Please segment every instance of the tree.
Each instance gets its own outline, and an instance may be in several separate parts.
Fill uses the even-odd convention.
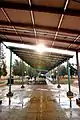
[[[2,67],[0,69],[0,79],[2,75],[5,76],[7,75],[6,65],[4,61],[2,63]]]
[[[4,63],[5,56],[4,55],[4,51],[2,43],[0,41],[0,79],[2,75],[5,76],[7,75],[6,66],[5,61]]]
[[[75,73],[76,76],[77,75],[77,71],[69,62],[70,71],[71,79]]]
[[[58,70],[59,72],[59,76],[63,76],[63,77],[67,74],[66,67],[63,65],[61,65]]]
[[[28,69],[28,75],[32,78],[34,75],[36,77],[38,74],[38,72],[33,68],[29,66]]]
[[[16,59],[13,65],[13,75],[23,76],[22,75],[22,71],[21,66],[22,68],[22,62],[17,60]]]
[[[22,61],[15,60],[14,64],[13,65],[13,75],[23,76],[22,75]],[[34,75],[38,75],[37,74],[36,70],[31,67],[32,66],[26,65],[24,62],[23,65],[23,71],[24,71],[23,75],[25,76],[25,74],[30,76],[31,77],[36,76]]]
[[[1,80],[2,72],[2,68],[0,68],[0,78]]]
[[[5,62],[3,60],[3,66],[2,71],[2,75],[5,76],[7,75],[7,71],[6,68],[7,68]]]
[[[51,79],[56,79],[56,78],[57,73],[55,69],[54,71],[51,77],[53,78]]]

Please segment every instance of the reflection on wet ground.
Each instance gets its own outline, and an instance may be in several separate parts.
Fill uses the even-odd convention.
[[[23,108],[21,107],[25,108],[23,107],[27,106],[27,104],[30,99],[31,94],[32,90],[30,87],[31,86],[25,86],[24,90],[23,88],[22,90],[20,85],[17,86],[15,85],[12,86],[12,91],[14,95],[12,96],[14,97],[6,97],[6,95],[8,92],[8,86],[6,87],[1,88],[0,94],[1,92],[2,94],[2,105],[0,107],[0,112],[3,111],[7,111],[13,108],[18,109]]]
[[[10,98],[6,97],[6,95],[8,92],[8,86],[1,87],[0,90],[0,98],[3,100],[1,105],[0,106],[0,120],[12,120],[10,119],[19,120],[32,120],[30,119],[37,120],[67,120],[65,116],[65,112],[69,120],[79,120],[80,113],[80,109],[76,104],[76,99],[78,96],[78,88],[72,87],[72,91],[74,92],[74,97],[71,99],[67,98],[66,93],[68,90],[68,86],[66,85],[61,85],[61,88],[57,88],[57,85],[54,85],[47,80],[46,79],[47,85],[25,85],[25,88],[23,89],[22,90],[20,85],[13,85],[12,87],[13,97]],[[55,113],[55,119],[53,114],[53,113]],[[54,110],[55,108],[55,112]],[[60,118],[59,116],[60,114]],[[61,108],[63,109],[60,109]]]
[[[66,94],[66,93],[68,90],[68,85],[61,85],[61,88],[57,88],[57,85],[53,85],[48,81],[47,80],[48,85],[51,85],[49,87],[52,92],[52,96],[54,97],[55,95],[55,98],[61,107],[62,109],[63,107],[63,109],[66,113],[69,119],[70,120],[79,120],[80,119],[79,115],[80,117],[80,108],[77,104],[76,106],[76,98],[78,98],[78,88],[71,86],[72,91],[74,94],[73,98],[69,99]]]

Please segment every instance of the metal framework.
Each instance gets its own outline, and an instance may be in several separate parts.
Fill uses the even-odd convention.
[[[53,53],[49,54],[48,52],[42,54],[42,55],[32,50],[20,48],[14,47],[9,47],[12,51],[24,61],[26,62],[33,67],[37,69],[39,69],[39,67],[43,69],[41,70],[46,69],[44,70],[49,70],[56,67],[67,60],[68,59],[74,56],[63,54]]]
[[[29,44],[34,45],[32,44],[37,44],[40,42],[44,42],[46,46],[66,50],[76,51],[80,51],[80,10],[80,3],[76,1],[68,0],[63,0],[62,2],[53,0],[49,1],[47,1],[47,4],[44,0],[43,2],[39,0],[38,2],[33,0],[26,0],[26,2],[20,1],[13,1],[3,0],[5,1],[0,1],[0,40],[3,41],[9,42]],[[76,25],[75,23],[76,20]]]
[[[31,7],[28,3],[24,4],[26,3],[17,3],[19,2],[13,3],[15,2],[11,3],[13,2],[4,1],[0,1],[0,7],[3,8],[16,9],[22,10],[26,10],[30,11],[33,10],[31,11],[44,12],[49,13],[62,14],[73,16],[80,16],[80,10],[75,10],[77,9],[73,10],[75,9],[67,9],[65,12],[64,14],[64,9],[60,7],[61,8],[57,7],[53,7],[49,6],[39,5],[31,4]]]

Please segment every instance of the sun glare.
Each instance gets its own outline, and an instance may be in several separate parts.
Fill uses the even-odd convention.
[[[46,48],[47,47],[43,44],[41,43],[37,45],[36,46],[36,51],[40,53],[41,53],[45,52]]]

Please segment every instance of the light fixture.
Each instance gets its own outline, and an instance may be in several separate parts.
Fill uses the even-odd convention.
[[[45,52],[46,48],[44,44],[42,43],[39,44],[35,46],[37,47],[35,48],[37,52],[41,53]]]

